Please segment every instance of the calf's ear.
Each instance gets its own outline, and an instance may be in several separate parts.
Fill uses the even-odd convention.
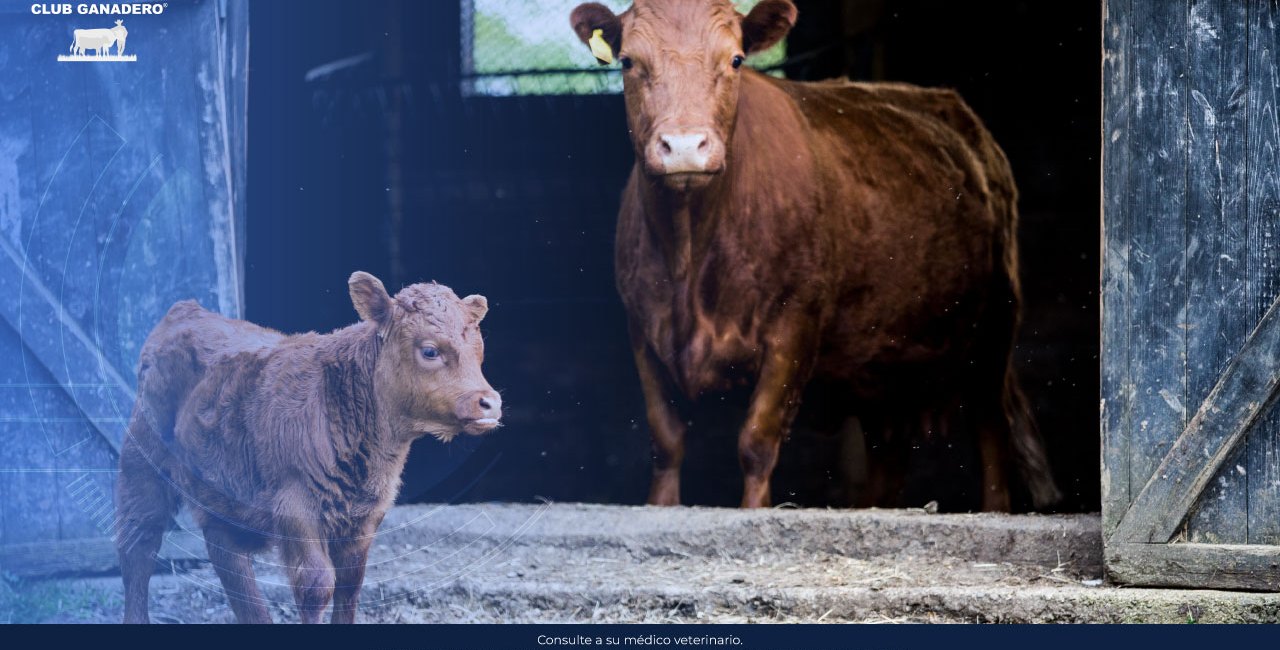
[[[765,50],[782,40],[795,24],[799,12],[790,0],[764,0],[758,4],[742,19],[743,51],[750,54]]]
[[[361,271],[357,271],[351,275],[348,282],[350,295],[354,306],[362,320],[379,323],[381,331],[390,323],[393,303],[382,282],[371,274]]]
[[[487,313],[488,309],[487,299],[481,295],[469,295],[462,300],[469,313],[475,318],[476,322],[481,321]]]
[[[570,23],[573,29],[583,43],[588,45],[596,29],[603,31],[601,35],[604,40],[612,49],[612,54],[616,55],[620,51],[622,31],[621,20],[608,7],[596,2],[589,2],[580,5],[573,10],[570,17]]]

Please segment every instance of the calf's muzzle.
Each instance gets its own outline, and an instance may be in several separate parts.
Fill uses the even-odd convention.
[[[478,435],[489,431],[499,426],[502,415],[502,403],[501,396],[491,388],[469,392],[463,395],[458,399],[455,412],[457,416],[464,424],[463,428],[468,434]]]

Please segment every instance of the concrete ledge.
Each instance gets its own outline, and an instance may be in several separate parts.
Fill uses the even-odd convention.
[[[571,504],[537,505],[485,504],[480,505],[399,507],[389,513],[371,553],[360,619],[367,622],[975,622],[1280,622],[1280,595],[1196,590],[1138,589],[1104,586],[1101,579],[1101,537],[1097,516],[931,515],[914,511],[740,510],[628,507]],[[190,540],[173,546],[187,561],[171,564],[153,579],[152,615],[161,622],[230,622],[232,618],[212,568],[194,558],[203,549]],[[107,622],[120,620],[121,586],[116,576],[49,581],[28,593],[95,605],[44,619]],[[259,586],[278,621],[297,620],[281,560],[269,554],[255,563]]]
[[[1006,562],[1072,566],[1077,570],[1101,575],[1102,567],[1102,536],[1097,515],[1055,515],[929,514],[919,510],[811,510],[789,509],[747,510],[684,507],[668,508],[562,504],[538,505],[488,504],[455,506],[401,506],[390,512],[382,528],[383,539],[392,544],[484,528],[483,536],[495,541],[598,552],[624,549],[636,557],[675,555],[697,556],[749,556],[764,550],[792,554],[823,553],[855,558],[937,556],[965,557],[976,562]]]

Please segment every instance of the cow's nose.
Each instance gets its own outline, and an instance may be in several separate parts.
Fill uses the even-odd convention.
[[[501,417],[501,398],[495,391],[481,395],[478,399],[478,405],[484,418],[492,418],[496,419]]]
[[[662,164],[663,172],[668,174],[683,173],[701,173],[709,171],[709,165],[711,149],[709,136],[704,132],[690,132],[688,133],[667,133],[658,135],[657,149],[658,157]]]

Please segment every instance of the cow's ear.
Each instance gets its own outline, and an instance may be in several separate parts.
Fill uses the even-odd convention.
[[[620,51],[622,34],[622,24],[620,19],[611,9],[597,2],[589,2],[580,5],[573,10],[570,17],[570,24],[577,35],[584,44],[589,44],[596,30],[601,30],[601,36],[611,48],[614,56]]]
[[[743,51],[750,54],[765,50],[782,40],[796,23],[798,12],[791,0],[764,0],[758,4],[742,19]]]
[[[488,303],[486,298],[481,295],[475,294],[465,297],[462,301],[470,314],[471,314],[477,323],[481,321],[487,313],[488,309]]]
[[[371,274],[359,270],[349,277],[349,291],[354,306],[362,320],[378,323],[380,332],[384,333],[391,322],[392,316],[393,302],[381,281]]]

